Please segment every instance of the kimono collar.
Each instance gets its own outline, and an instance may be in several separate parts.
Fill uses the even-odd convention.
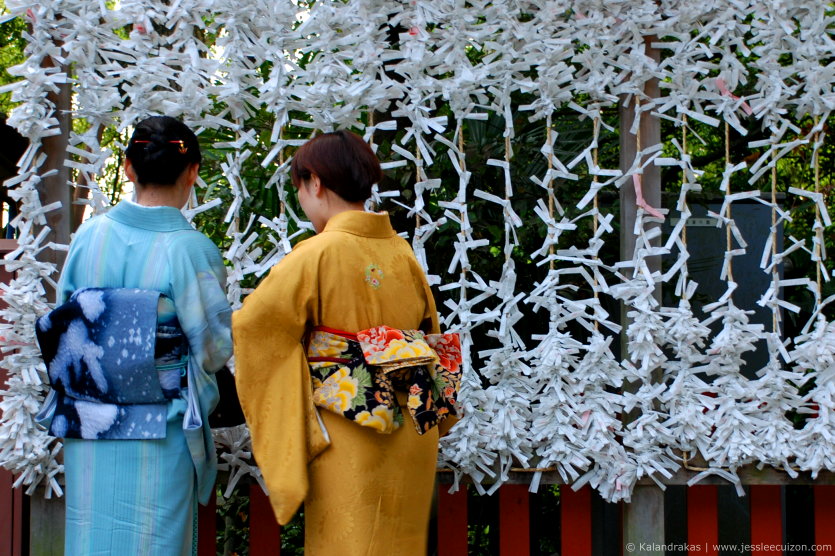
[[[166,206],[147,207],[128,201],[122,201],[107,212],[106,216],[120,223],[146,230],[162,232],[168,232],[180,230],[192,230],[192,226],[178,209]]]
[[[339,231],[370,238],[386,238],[394,236],[396,234],[390,223],[389,216],[387,212],[376,213],[372,212],[366,212],[355,210],[349,210],[337,214],[331,217],[328,221],[323,232]]]

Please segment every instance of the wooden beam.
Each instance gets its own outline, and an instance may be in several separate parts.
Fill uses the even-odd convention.
[[[800,472],[797,478],[792,479],[782,470],[770,468],[759,470],[753,465],[736,470],[743,485],[835,485],[835,473],[822,470],[814,480],[809,472]],[[700,472],[680,469],[669,478],[655,476],[665,485],[687,485],[687,483]],[[533,473],[521,471],[510,472],[507,484],[529,484]],[[540,484],[564,484],[563,480],[556,471],[548,471],[542,473]],[[732,484],[718,476],[708,476],[698,483],[702,485],[725,485]],[[442,484],[451,484],[453,474],[441,471],[438,475],[438,481]],[[645,477],[638,480],[638,485],[652,486],[656,483],[651,479]],[[467,483],[472,482],[468,477],[461,477],[461,483]]]

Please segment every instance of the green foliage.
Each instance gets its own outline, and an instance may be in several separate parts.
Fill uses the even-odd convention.
[[[249,542],[249,507],[248,486],[236,488],[229,498],[223,498],[221,489],[217,488],[217,513],[216,524],[217,528],[216,543],[218,556],[248,556]]]
[[[217,556],[247,556],[249,552],[249,541],[252,519],[249,503],[249,483],[237,487],[231,494],[229,498],[222,498],[220,487],[216,493],[218,502],[217,507],[217,517],[216,552]],[[287,525],[280,528],[281,544],[280,550],[281,554],[294,555],[300,556],[304,554],[304,511],[299,511]]]
[[[293,518],[286,526],[282,527],[281,534],[281,554],[286,554],[294,556],[302,556],[304,553],[304,529],[305,525],[303,508]]]
[[[0,25],[0,86],[14,82],[18,79],[10,75],[7,70],[11,67],[22,63],[25,59],[25,52],[26,43],[23,34],[26,29],[26,23],[20,18],[15,18]],[[8,115],[14,105],[11,100],[11,93],[1,93],[0,98],[0,114]],[[0,18],[8,13],[4,0],[0,0]]]

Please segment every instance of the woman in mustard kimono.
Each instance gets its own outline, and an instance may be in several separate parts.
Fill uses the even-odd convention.
[[[304,501],[306,554],[314,555],[425,555],[439,437],[454,421],[460,354],[457,335],[440,335],[434,300],[423,272],[407,242],[395,233],[386,213],[364,212],[364,203],[370,196],[372,185],[382,177],[379,163],[369,146],[353,133],[341,131],[321,135],[302,146],[292,161],[292,174],[301,206],[318,234],[296,245],[232,316],[238,393],[252,436],[254,454],[264,476],[273,510],[280,524],[287,524]]]

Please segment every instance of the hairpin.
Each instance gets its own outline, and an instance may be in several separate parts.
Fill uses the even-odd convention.
[[[172,140],[167,142],[174,144],[177,144],[180,154],[186,154],[189,148],[185,145],[183,140]],[[149,143],[152,141],[146,140],[134,140],[133,143]]]

